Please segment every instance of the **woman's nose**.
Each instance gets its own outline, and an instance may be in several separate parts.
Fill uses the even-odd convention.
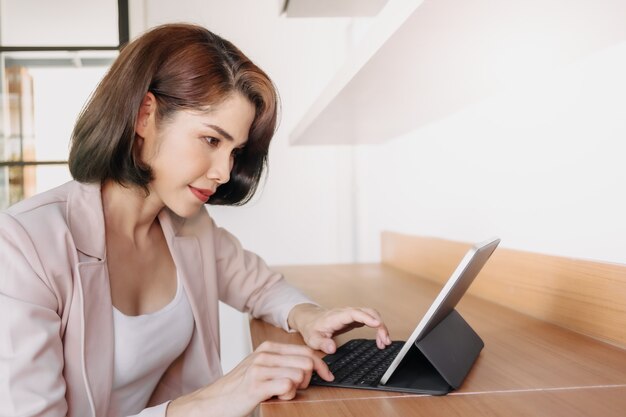
[[[227,183],[230,178],[230,174],[232,167],[232,158],[230,153],[224,152],[216,152],[210,163],[210,166],[207,172],[207,177],[221,185]]]

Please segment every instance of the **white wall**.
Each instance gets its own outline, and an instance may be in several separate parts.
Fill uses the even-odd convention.
[[[626,42],[605,49],[551,73],[511,88],[446,118],[379,146],[358,147],[356,163],[358,187],[358,260],[369,261],[379,259],[379,236],[381,230],[392,230],[409,234],[426,235],[466,241],[478,241],[498,234],[502,239],[502,246],[543,253],[621,263],[626,263],[626,210],[624,153],[626,141]]]

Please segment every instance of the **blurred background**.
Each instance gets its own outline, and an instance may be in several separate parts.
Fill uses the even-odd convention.
[[[259,193],[250,204],[239,208],[207,207],[218,223],[238,236],[245,247],[261,255],[271,265],[364,262],[378,262],[381,230],[474,242],[496,235],[502,238],[502,246],[534,252],[626,264],[626,200],[624,196],[626,129],[626,2],[618,0],[422,0],[175,0],[53,0],[0,0],[0,209],[71,179],[66,164],[69,137],[77,114],[126,41],[161,23],[195,22],[228,39],[268,73],[278,87],[282,103],[280,124],[270,150],[270,168]],[[247,317],[223,305],[220,311],[224,371],[231,369],[249,350]]]

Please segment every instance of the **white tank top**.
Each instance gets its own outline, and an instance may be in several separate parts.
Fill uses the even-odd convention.
[[[179,278],[177,276],[177,288],[175,298],[163,308],[155,312],[137,316],[127,316],[114,307],[114,377],[109,412],[109,417],[129,416],[141,412],[146,406],[157,384],[168,367],[188,347],[194,328],[194,320],[190,305]]]

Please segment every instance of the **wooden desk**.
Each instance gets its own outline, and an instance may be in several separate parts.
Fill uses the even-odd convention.
[[[271,400],[260,405],[258,411],[261,416],[386,416],[390,415],[439,416],[496,415],[519,416],[624,416],[626,412],[626,351],[619,348],[522,314],[468,294],[457,309],[485,342],[485,347],[461,388],[443,397],[434,397],[364,390],[314,387],[301,391],[293,401]],[[406,340],[440,289],[442,285],[378,263],[357,265],[297,266],[276,268],[293,284],[324,306],[370,306],[381,312],[394,340]],[[264,340],[303,344],[300,335],[290,334],[258,320],[251,320],[251,335],[254,348]],[[373,330],[360,328],[336,338],[339,345],[354,337],[374,338]]]

